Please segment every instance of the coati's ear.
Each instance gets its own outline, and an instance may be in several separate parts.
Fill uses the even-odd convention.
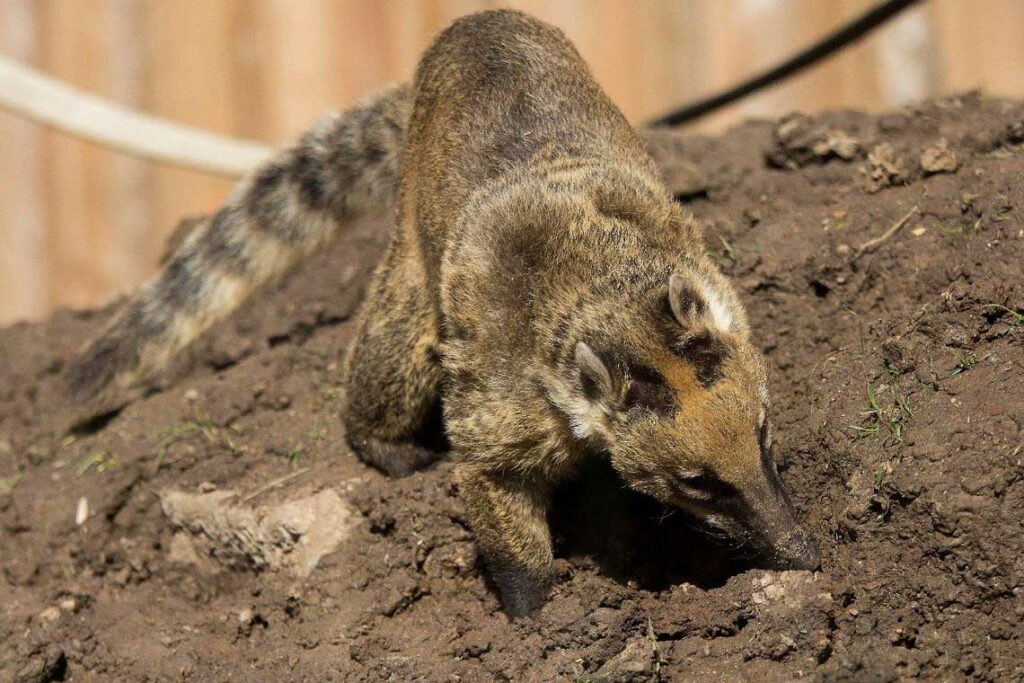
[[[707,310],[708,305],[706,300],[700,295],[696,289],[684,276],[674,272],[669,279],[669,288],[668,297],[670,308],[677,322],[684,327],[691,327]]]
[[[701,320],[723,332],[729,332],[733,326],[733,316],[723,298],[717,294],[711,285],[706,283],[702,284],[698,275],[687,276],[679,273],[673,273],[669,279],[668,303],[674,317],[679,325],[687,329],[695,327]]]
[[[732,321],[731,313],[711,288],[698,291],[693,281],[678,273],[670,276],[668,298],[673,317],[683,329],[683,335],[672,343],[671,350],[691,364],[702,386],[709,387],[723,375],[722,365],[730,350],[720,333],[729,331]]]
[[[575,361],[580,373],[580,379],[584,396],[591,401],[610,396],[614,390],[614,386],[610,372],[605,364],[585,342],[579,341],[575,348]]]
[[[607,435],[606,424],[616,386],[608,367],[586,343],[580,341],[575,347],[573,361],[579,376],[570,378],[560,377],[555,381],[545,381],[549,399],[569,418],[573,433],[577,438],[601,442]]]

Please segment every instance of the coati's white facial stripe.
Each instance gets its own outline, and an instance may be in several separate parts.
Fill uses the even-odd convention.
[[[715,324],[720,330],[727,332],[730,330],[733,321],[731,312],[728,307],[717,293],[709,288],[704,288],[701,293],[703,297],[708,304],[708,308]]]
[[[584,440],[597,438],[601,435],[601,431],[604,415],[599,405],[572,391],[565,387],[559,386],[548,386],[548,398],[558,409],[568,417],[573,434],[577,439]]]
[[[602,413],[594,404],[584,401],[576,401],[567,413],[570,418],[570,423],[574,436],[579,439],[584,440],[595,438],[599,435],[599,430],[601,423]]]

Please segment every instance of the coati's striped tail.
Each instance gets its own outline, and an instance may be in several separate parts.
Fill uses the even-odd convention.
[[[118,408],[133,397],[174,355],[214,323],[228,315],[261,285],[279,276],[323,244],[354,219],[392,204],[398,183],[400,158],[411,111],[411,92],[404,86],[385,90],[352,109],[325,117],[298,141],[240,182],[224,207],[193,231],[167,262],[162,271],[132,296],[96,341],[70,363],[65,374],[77,404],[75,411],[79,421]]]

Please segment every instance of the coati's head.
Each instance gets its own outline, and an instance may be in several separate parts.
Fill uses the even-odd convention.
[[[649,305],[624,314],[625,324],[612,326],[615,336],[595,331],[589,341],[583,329],[569,366],[571,392],[553,399],[569,415],[575,435],[607,451],[615,468],[631,488],[694,514],[708,525],[724,531],[773,566],[783,568],[815,568],[818,562],[816,546],[795,520],[792,505],[781,484],[773,459],[766,367],[759,351],[747,340],[742,312],[727,290],[720,296],[711,280],[685,268],[649,294]]]

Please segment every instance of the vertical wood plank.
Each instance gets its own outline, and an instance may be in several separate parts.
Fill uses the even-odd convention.
[[[152,271],[152,227],[156,221],[153,199],[155,168],[152,164],[122,154],[110,154],[107,158],[107,205],[110,209],[109,222],[105,227],[102,254],[90,254],[92,267],[101,267],[108,277],[101,297],[128,292],[145,279]],[[144,109],[146,105],[146,41],[142,30],[145,16],[141,4],[133,0],[110,0],[110,10],[103,16],[103,30],[107,38],[103,65],[109,75],[106,97],[134,109]]]
[[[170,2],[152,0],[146,3],[143,19],[146,44],[146,111],[176,122],[224,134],[235,134],[232,79],[233,75],[231,45],[233,11],[231,3],[220,0],[177,0]],[[154,168],[153,211],[152,223],[145,227],[145,254],[138,254],[152,271],[162,250],[165,238],[182,217],[211,212],[221,204],[234,183],[185,170],[159,166]]]
[[[49,308],[45,292],[48,275],[43,238],[47,221],[47,207],[44,178],[43,131],[35,126],[0,111],[0,198],[0,323],[37,316]],[[38,62],[39,26],[38,6],[31,0],[12,0],[0,4],[0,52],[31,64]]]
[[[938,48],[935,55],[940,73],[938,89],[944,94],[980,88],[999,95],[1020,97],[1024,92],[1024,14],[1024,4],[1018,0],[987,0],[983,3],[967,2],[960,0],[936,0],[929,5],[930,17],[936,29]]]
[[[114,155],[91,145],[47,131],[45,147],[48,212],[50,216],[45,236],[47,269],[50,274],[45,291],[48,306],[69,305],[79,307],[101,301],[111,289],[109,269],[102,268],[102,257],[109,242],[107,231],[112,222],[109,198],[109,169]],[[110,10],[110,2],[103,2],[90,6],[65,0],[42,4],[43,30],[40,34],[43,66],[51,74],[89,92],[107,94],[109,90],[105,56],[107,45],[101,19]]]

